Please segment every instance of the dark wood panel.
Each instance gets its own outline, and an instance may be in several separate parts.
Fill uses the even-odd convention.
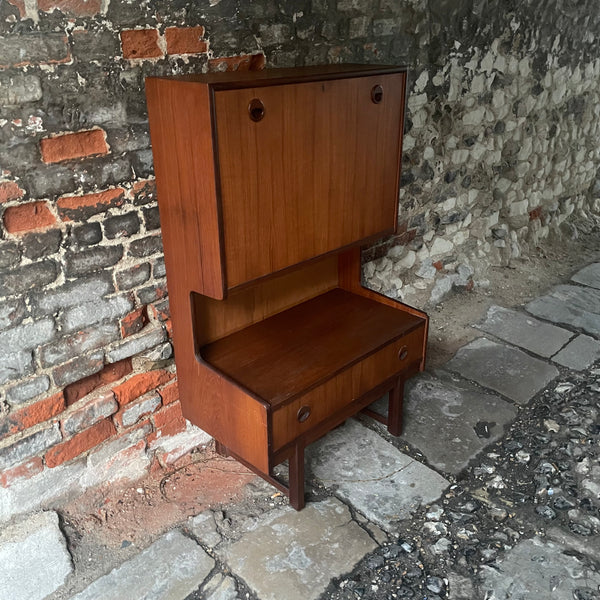
[[[403,112],[405,74],[395,74],[289,85],[215,92],[215,104],[218,138],[219,174],[224,228],[223,232],[227,279],[227,287],[231,288],[317,256],[394,230],[396,222],[400,146]],[[256,97],[265,105],[265,118],[258,122],[251,121],[248,114],[249,102]],[[378,104],[371,102],[371,89],[378,84],[384,87],[384,100]]]
[[[422,319],[339,289],[329,292],[201,348],[201,354],[206,361],[266,401],[273,406],[280,404],[332,377],[392,341],[422,325]]]
[[[169,289],[175,284],[215,298],[224,298],[224,284],[219,211],[216,196],[216,183],[209,93],[208,86],[150,77],[145,82],[162,233]]]

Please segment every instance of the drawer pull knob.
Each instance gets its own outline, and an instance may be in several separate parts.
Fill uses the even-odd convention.
[[[408,355],[408,348],[406,345],[401,347],[398,353],[398,358],[401,360],[405,360]]]
[[[249,102],[248,110],[251,120],[257,122],[263,119],[265,113],[265,109],[264,105],[260,99],[254,98]]]
[[[378,85],[373,86],[371,90],[371,99],[373,103],[378,104],[382,102],[383,98],[383,90],[382,86],[378,84]]]
[[[298,421],[301,423],[305,422],[309,417],[311,413],[311,410],[309,406],[303,406],[298,410],[297,417]]]

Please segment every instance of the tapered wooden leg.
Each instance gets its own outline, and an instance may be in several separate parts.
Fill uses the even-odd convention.
[[[401,376],[397,381],[396,384],[389,394],[388,419],[388,430],[391,435],[398,436],[401,434],[402,430],[403,403],[404,387],[404,380]]]
[[[228,448],[220,442],[215,439],[215,451],[220,455],[224,457],[229,457],[230,455]]]
[[[289,458],[289,498],[290,504],[295,510],[300,510],[305,506],[304,491],[304,448],[298,443],[294,448]]]

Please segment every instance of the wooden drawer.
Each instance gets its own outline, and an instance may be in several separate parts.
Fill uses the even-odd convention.
[[[384,381],[401,372],[422,359],[425,330],[424,325],[406,335],[367,357],[321,385],[298,398],[274,411],[272,415],[272,451],[276,451],[319,424],[353,401],[358,399]]]

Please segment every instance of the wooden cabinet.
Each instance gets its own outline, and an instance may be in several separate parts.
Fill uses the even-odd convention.
[[[390,394],[389,430],[396,435],[400,434],[402,393],[405,379],[423,368],[428,322],[426,314],[366,289],[360,283],[360,246],[396,230],[406,76],[404,68],[356,65],[331,66],[147,79],[146,88],[173,327],[180,395],[185,417],[215,437],[220,449],[230,453],[289,494],[293,507],[304,506],[303,448],[389,390]],[[290,466],[289,487],[273,479],[272,468],[287,459]]]

